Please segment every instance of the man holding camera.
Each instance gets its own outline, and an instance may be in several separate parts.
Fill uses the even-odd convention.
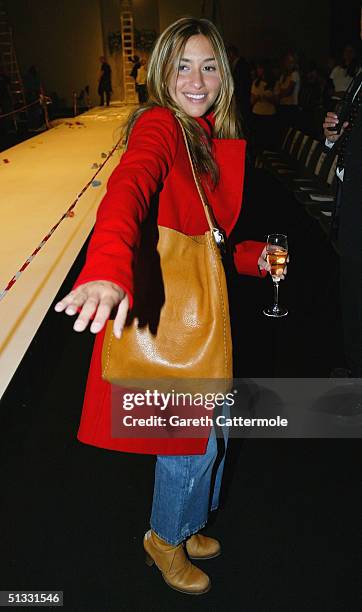
[[[338,245],[340,256],[340,270],[341,298],[345,351],[351,377],[362,377],[362,73],[358,73],[346,95],[344,105],[338,115],[328,111],[323,124],[327,147],[333,147],[338,140],[339,149],[337,169],[338,185],[336,203],[336,210],[333,222],[335,228],[338,232]],[[348,120],[344,121],[343,116]]]

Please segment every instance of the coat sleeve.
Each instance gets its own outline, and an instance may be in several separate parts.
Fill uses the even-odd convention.
[[[265,277],[268,273],[264,270],[259,270],[258,264],[258,260],[265,246],[265,243],[251,240],[247,240],[239,243],[234,246],[233,256],[236,269],[239,274],[250,275],[260,277]]]
[[[107,280],[113,282],[126,291],[132,307],[133,301],[133,268],[134,254],[140,239],[140,227],[147,215],[152,197],[158,190],[172,166],[176,155],[178,134],[176,122],[171,111],[164,109],[153,109],[144,112],[137,120],[130,135],[127,151],[123,155],[119,164],[108,180],[107,191],[98,209],[94,230],[87,251],[86,262],[72,289],[86,282],[97,280]]]

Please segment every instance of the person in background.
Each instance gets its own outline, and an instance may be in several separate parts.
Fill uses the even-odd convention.
[[[12,106],[10,90],[10,86],[11,82],[10,78],[4,71],[0,69],[0,115],[8,113],[12,110]]]
[[[323,118],[327,112],[332,110],[335,106],[335,101],[331,100],[334,94],[334,85],[330,75],[332,71],[337,64],[337,62],[334,56],[329,56],[324,64],[321,69],[321,75],[325,82],[325,86],[323,92],[323,107],[324,111]]]
[[[267,59],[257,61],[256,68],[256,77],[252,84],[251,91],[251,99],[253,138],[256,151],[267,149],[274,150],[277,145],[276,105],[276,98],[274,93],[275,79],[273,75],[270,63]]]
[[[31,105],[28,110],[28,123],[29,129],[34,130],[41,128],[44,124],[43,110],[41,106],[33,103],[39,100],[42,88],[41,78],[37,66],[31,65],[23,77],[23,81],[25,92],[25,96],[27,104]]]
[[[38,70],[35,65],[31,65],[23,78],[23,82],[26,94],[26,98],[29,103],[39,99],[40,92],[41,88],[41,81],[40,76]]]
[[[318,139],[322,138],[321,127],[325,113],[324,101],[327,94],[327,79],[318,68],[317,64],[314,60],[310,60],[308,64],[306,72],[302,82],[299,98],[299,104],[301,111],[301,115],[300,128],[306,133]]]
[[[276,84],[275,92],[278,97],[278,110],[280,127],[282,131],[289,126],[297,126],[299,119],[299,111],[298,102],[300,87],[300,74],[298,68],[297,60],[294,54],[289,52],[284,58],[282,64],[282,72],[280,77]]]
[[[356,46],[348,43],[344,48],[341,61],[330,71],[330,78],[333,84],[333,89],[332,100],[335,104],[344,97],[344,95],[349,86],[356,75],[361,69],[360,57]]]
[[[12,101],[10,91],[10,85],[11,81],[9,76],[0,68],[0,115],[4,115],[12,111]],[[12,116],[0,119],[0,146],[2,151],[7,146],[7,142],[6,137],[8,132],[12,126]]]
[[[361,204],[362,192],[362,73],[359,72],[350,85],[348,99],[348,109],[347,120],[343,122],[339,135],[335,130],[340,122],[336,112],[328,112],[323,123],[326,147],[332,148],[338,142],[338,160],[337,171],[338,183],[336,199],[336,206],[332,226],[333,232],[337,235],[340,258],[340,289],[345,352],[350,375],[356,378],[362,377],[362,208]]]
[[[227,49],[228,56],[235,87],[235,97],[237,109],[245,135],[249,138],[250,132],[251,117],[250,98],[252,80],[249,63],[244,58],[240,56],[238,48],[231,44]]]
[[[86,85],[84,88],[85,100],[87,108],[90,109],[91,105],[90,96],[90,89],[89,85]]]
[[[138,55],[134,55],[133,59],[130,60],[134,63],[132,64],[134,64],[130,73],[130,75],[133,79],[134,77],[135,83],[137,80],[137,74],[139,69],[141,65],[140,61],[140,57]]]
[[[140,66],[137,72],[136,85],[139,101],[140,104],[147,102],[148,95],[147,92],[147,72],[146,59],[142,58],[140,61]]]
[[[106,99],[106,105],[109,106],[112,91],[112,87],[111,78],[112,78],[111,69],[110,65],[107,63],[105,57],[101,56],[99,60],[101,64],[101,69],[99,78],[98,89],[98,93],[100,97],[100,106],[104,106],[104,103]]]

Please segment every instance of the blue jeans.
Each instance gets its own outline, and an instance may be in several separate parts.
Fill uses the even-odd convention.
[[[212,427],[205,455],[188,455],[180,456],[158,455],[155,470],[155,479],[152,510],[150,522],[151,529],[160,537],[171,545],[177,545],[191,535],[199,531],[207,522],[209,510],[216,510],[218,506],[228,438],[228,428],[223,426],[224,445],[220,444],[224,447],[214,474],[213,469],[218,454],[217,441],[214,427]],[[213,486],[211,487],[212,476],[214,476]]]

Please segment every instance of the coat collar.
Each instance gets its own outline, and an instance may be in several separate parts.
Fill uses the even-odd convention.
[[[203,128],[210,137],[214,136],[213,135],[213,128],[215,124],[215,117],[213,112],[211,112],[201,117],[196,118],[196,120]]]

